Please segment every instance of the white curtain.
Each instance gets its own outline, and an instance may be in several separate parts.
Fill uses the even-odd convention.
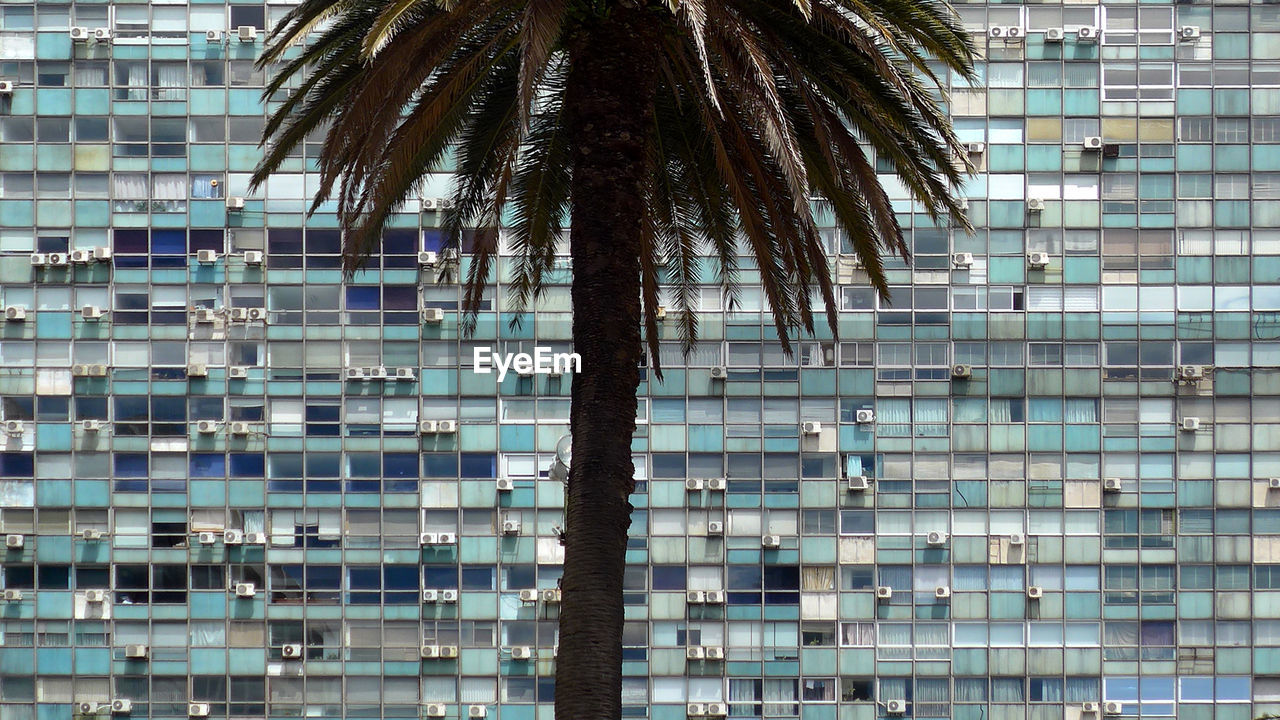
[[[127,95],[127,99],[132,100],[146,100],[148,95],[148,79],[146,63],[142,62],[136,62],[130,64],[128,68],[128,75],[126,83],[128,87]]]
[[[1065,420],[1068,425],[1083,423],[1094,423],[1098,421],[1097,400],[1092,398],[1082,399],[1067,398],[1065,406]]]
[[[1099,700],[1101,695],[1098,679],[1089,677],[1068,677],[1065,684],[1064,699],[1067,703],[1088,702],[1095,702]]]
[[[1025,701],[1024,678],[1019,677],[1015,678],[992,678],[991,696],[992,702],[1000,702],[1021,703]]]
[[[188,79],[185,66],[178,64],[162,64],[156,66],[156,77],[158,88],[155,98],[161,100],[180,100],[185,98]]]
[[[145,200],[150,198],[146,175],[133,173],[128,174],[117,173],[112,176],[112,188],[114,198],[118,200]]]
[[[797,693],[798,680],[792,679],[766,679],[763,683],[764,714],[768,716],[788,715],[793,716],[798,714]]]
[[[73,79],[75,86],[80,88],[89,87],[102,87],[107,85],[107,72],[105,66],[84,66],[78,64],[74,66],[73,75]]]
[[[989,418],[991,423],[1005,423],[1012,422],[1012,400],[1005,398],[991,398],[989,406]]]
[[[978,678],[955,678],[955,702],[986,702],[988,698],[988,678],[976,677]]]

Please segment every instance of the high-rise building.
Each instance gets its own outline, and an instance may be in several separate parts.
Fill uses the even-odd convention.
[[[879,304],[834,229],[827,234],[839,287],[841,337],[804,341],[793,358],[780,350],[749,272],[736,313],[710,284],[698,294],[703,340],[684,361],[673,326],[663,325],[666,381],[642,383],[634,448],[638,485],[626,587],[625,716],[666,720],[705,716],[864,720],[887,716],[968,720],[1103,720],[1109,715],[1248,720],[1280,707],[1280,4],[1183,2],[958,3],[983,55],[975,84],[949,79],[949,111],[979,173],[964,190],[977,231],[969,236],[918,214],[887,174],[915,259],[889,265],[893,304]],[[553,286],[517,328],[501,285],[487,292],[474,338],[459,337],[459,286],[435,281],[445,264],[436,209],[448,192],[448,168],[431,178],[364,273],[343,284],[332,212],[304,219],[318,145],[310,143],[255,195],[246,190],[268,107],[254,60],[288,3],[0,1],[0,348],[0,720],[69,720],[73,717],[551,718],[563,487],[546,473],[567,426],[571,376],[474,373],[473,352],[571,351],[568,286]]]

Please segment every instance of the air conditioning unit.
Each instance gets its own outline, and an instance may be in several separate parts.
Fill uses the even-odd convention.
[[[513,660],[529,660],[533,658],[533,649],[529,646],[518,646],[511,648],[511,656]]]
[[[444,319],[444,313],[443,309],[437,308],[424,308],[421,314],[422,322],[432,324],[442,323]]]
[[[1123,488],[1122,480],[1119,478],[1106,478],[1103,482],[1103,488],[1104,492],[1121,492]]]
[[[243,42],[251,42],[257,40],[258,31],[256,27],[252,26],[246,26],[242,25],[237,27],[236,30],[237,38]]]
[[[724,590],[713,590],[706,592],[706,604],[724,604],[726,600]]]
[[[209,420],[201,420],[196,422],[196,432],[202,434],[212,434],[217,432],[219,424],[217,421]]]
[[[1184,431],[1191,432],[1199,430],[1201,423],[1200,418],[1196,417],[1186,417],[1181,420],[1180,428]]]
[[[375,379],[384,380],[388,378],[388,370],[384,367],[371,367],[366,369],[366,375],[371,379]]]
[[[1028,586],[1026,593],[1027,598],[1031,600],[1039,600],[1043,598],[1044,594],[1043,588],[1039,586]]]
[[[926,539],[927,544],[931,546],[942,546],[946,544],[948,539],[947,533],[938,531],[932,531],[927,534]]]
[[[444,210],[451,208],[453,204],[451,199],[445,198],[434,197],[432,198],[422,198],[422,207],[424,211],[434,212]]]
[[[1189,26],[1181,26],[1178,31],[1179,38],[1183,40],[1191,40],[1198,39],[1201,35],[1200,27],[1187,25]]]
[[[952,366],[951,373],[951,377],[954,379],[968,379],[972,377],[972,366],[967,364],[956,364]]]
[[[519,519],[513,518],[504,518],[501,523],[501,531],[503,535],[518,535],[521,530],[521,523]]]
[[[232,366],[227,369],[227,377],[230,379],[247,379],[249,368],[245,366]]]
[[[126,714],[132,712],[133,701],[129,699],[115,699],[111,701],[111,712],[114,713]]]
[[[728,714],[728,706],[724,703],[708,703],[706,706],[706,715],[709,717],[726,717]]]
[[[368,379],[364,368],[354,368],[347,368],[344,374],[346,380],[351,381]]]
[[[198,308],[195,312],[195,322],[203,324],[208,324],[216,322],[217,318],[217,314],[214,310],[205,308]]]
[[[425,712],[426,716],[432,718],[443,718],[447,713],[447,707],[443,704],[434,703],[426,705]]]
[[[484,705],[474,704],[468,706],[467,717],[472,720],[477,720],[485,718],[487,715],[487,707]]]
[[[1086,702],[1081,704],[1081,714],[1095,714],[1099,712],[1099,703],[1093,702]]]
[[[8,321],[19,322],[24,321],[27,317],[27,312],[26,308],[19,306],[7,306],[5,309],[5,320]]]
[[[25,422],[22,420],[8,420],[4,422],[4,430],[10,435],[20,435],[24,433],[25,429]]]
[[[1082,26],[1076,30],[1076,37],[1078,41],[1091,42],[1097,41],[1099,33],[1098,28],[1091,26]]]
[[[457,543],[457,536],[455,533],[445,532],[436,534],[434,545],[453,545]]]
[[[495,482],[496,490],[500,492],[509,492],[514,490],[514,481],[509,478],[498,478]]]
[[[1023,29],[1019,26],[1009,26],[1006,30],[1005,37],[1008,39],[1020,39],[1023,35]]]
[[[107,599],[107,591],[100,589],[92,589],[84,591],[84,598],[87,603],[104,603]]]
[[[80,702],[75,704],[77,714],[86,715],[96,714],[98,710],[98,705],[93,702]]]
[[[103,429],[103,424],[101,420],[89,419],[91,420],[84,420],[80,421],[80,427],[83,432],[99,432]]]
[[[71,371],[73,377],[89,377],[89,370],[90,366],[86,364],[77,364],[72,366]]]
[[[101,364],[93,364],[89,366],[89,371],[88,373],[90,377],[107,377],[109,369],[107,365]]]
[[[438,256],[436,252],[430,251],[421,251],[417,253],[417,260],[419,265],[426,268],[434,268],[438,262]]]
[[[562,599],[562,591],[558,588],[542,589],[541,596],[544,603],[559,603]]]
[[[205,38],[207,42],[221,42],[223,38],[223,31],[219,29],[205,30]]]
[[[1064,32],[1062,28],[1050,28],[1045,31],[1044,40],[1047,43],[1061,43],[1064,39]]]
[[[188,717],[207,717],[210,711],[210,705],[207,703],[189,703],[188,708]]]
[[[981,154],[985,152],[986,146],[986,142],[977,141],[966,143],[966,150],[968,154]]]
[[[992,38],[1001,38],[1005,37],[1008,30],[1007,26],[993,26],[988,29],[988,36]]]
[[[438,422],[433,420],[423,420],[419,422],[419,434],[436,434],[438,431]]]
[[[458,602],[458,590],[454,589],[446,589],[439,592],[439,602],[447,604],[452,604]]]
[[[146,645],[138,644],[132,644],[130,645],[126,645],[124,655],[126,659],[145,659],[148,655],[148,648]]]
[[[1047,267],[1049,263],[1049,254],[1042,252],[1029,252],[1027,255],[1027,264],[1030,269],[1043,269]]]
[[[228,196],[225,203],[227,210],[237,211],[245,209],[245,198],[241,196]]]
[[[536,589],[521,589],[518,594],[521,602],[532,603],[537,602],[539,597],[539,591]]]
[[[1177,368],[1177,376],[1179,380],[1186,381],[1198,381],[1204,378],[1206,374],[1206,370],[1205,366],[1199,365],[1179,365]]]
[[[104,246],[94,247],[92,251],[94,261],[99,262],[104,262],[109,261],[112,257],[112,252],[111,248]]]
[[[21,589],[7,589],[3,591],[3,599],[6,601],[22,601],[24,595]]]
[[[23,549],[25,542],[25,537],[21,534],[7,534],[5,538],[5,547],[9,549]]]
[[[87,41],[90,37],[90,31],[87,27],[79,26],[73,26],[69,28],[69,37],[74,41]]]
[[[267,540],[266,534],[261,532],[249,532],[244,535],[244,543],[248,545],[265,545]]]
[[[82,530],[80,534],[82,539],[88,541],[96,541],[102,539],[104,531],[97,529],[90,528]]]
[[[1275,478],[1268,478],[1268,488],[1274,490],[1280,490],[1280,476]]]
[[[1032,198],[1027,201],[1027,208],[1029,212],[1042,212],[1046,209],[1046,204],[1044,200],[1039,198]]]
[[[50,266],[63,267],[67,266],[70,262],[68,253],[52,253],[48,255],[48,263]]]
[[[686,602],[690,604],[705,604],[706,600],[706,592],[704,591],[691,590],[686,592]]]
[[[47,254],[39,253],[34,253],[30,255],[30,265],[33,267],[40,267],[48,265],[48,258]]]
[[[710,377],[714,380],[722,380],[727,379],[727,367],[723,366],[714,366],[710,368]]]
[[[422,603],[435,603],[439,601],[439,590],[433,589],[426,589],[422,591]]]
[[[242,598],[250,598],[256,596],[256,586],[252,583],[236,583],[234,587],[234,592],[237,597]]]
[[[724,523],[721,521],[709,521],[707,524],[707,536],[722,536],[724,533]]]
[[[726,478],[710,478],[706,480],[705,485],[706,489],[710,491],[723,492],[727,490],[727,482]]]
[[[686,660],[701,660],[705,658],[705,650],[700,646],[692,646],[686,648]]]
[[[1119,715],[1123,713],[1123,703],[1113,701],[1103,702],[1102,707],[1103,713],[1107,715]]]
[[[404,367],[395,369],[394,379],[398,381],[412,381],[416,380],[416,373],[414,368]]]
[[[2,80],[0,83],[0,95],[9,95],[13,93],[14,86],[12,81]]]
[[[701,491],[703,488],[703,480],[698,478],[688,478],[685,482],[685,489],[688,491]]]
[[[81,309],[81,317],[85,320],[99,320],[105,315],[105,311],[101,307],[91,306],[83,306]]]
[[[281,648],[281,652],[282,658],[291,659],[301,658],[303,655],[303,646],[300,644],[284,644]]]
[[[109,41],[112,37],[112,30],[108,27],[100,27],[94,29],[93,34],[94,40],[99,41]]]
[[[238,545],[243,543],[243,533],[239,530],[225,530],[223,534],[223,542],[227,545]]]
[[[707,713],[707,705],[700,703],[689,703],[686,707],[686,715],[689,717],[705,717]]]
[[[1026,537],[1024,533],[1016,532],[1010,534],[1008,540],[1010,546],[1021,546],[1025,545]]]
[[[1099,151],[1103,149],[1104,142],[1102,136],[1086,136],[1082,142],[1082,149],[1090,151]]]
[[[198,533],[197,539],[200,545],[211,545],[216,543],[217,539],[217,533],[210,531],[203,531]]]
[[[186,366],[186,375],[189,377],[208,377],[208,370],[207,365],[200,363],[191,363]]]
[[[781,536],[771,534],[762,536],[761,543],[762,548],[769,549],[776,549],[781,547],[782,541]]]
[[[424,659],[438,659],[442,657],[441,646],[435,645],[422,645],[420,648],[420,657]]]
[[[906,713],[906,705],[905,701],[899,700],[891,700],[886,703],[886,713],[894,715],[901,715]]]
[[[91,250],[81,249],[70,250],[69,257],[70,262],[74,264],[87,264],[92,261],[92,254]]]
[[[935,588],[934,596],[938,599],[947,599],[951,597],[951,589],[946,586],[939,586]]]
[[[256,322],[265,322],[268,318],[268,313],[267,309],[258,307],[259,308],[248,308],[247,310],[246,317],[247,321]]]
[[[974,257],[972,253],[964,252],[957,252],[952,255],[952,262],[955,267],[960,268],[966,268],[971,267],[974,263]]]
[[[815,421],[807,421],[802,424],[802,433],[805,435],[820,435],[822,431],[822,426],[821,422]]]
[[[442,420],[437,422],[437,432],[441,434],[449,434],[457,432],[457,421],[453,420]]]
[[[725,652],[723,647],[719,646],[707,646],[705,649],[706,659],[709,660],[723,661],[725,658]]]
[[[249,250],[244,252],[243,257],[245,265],[250,266],[259,266],[263,264],[265,259],[263,251]]]
[[[864,475],[858,475],[847,479],[847,489],[852,492],[862,492],[868,490],[870,486],[868,477]]]
[[[855,419],[858,424],[869,424],[875,422],[875,414],[873,410],[865,409],[856,410]]]

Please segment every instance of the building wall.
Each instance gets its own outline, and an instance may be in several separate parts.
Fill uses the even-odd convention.
[[[893,303],[878,306],[858,269],[839,259],[840,340],[821,337],[783,356],[747,271],[741,312],[725,313],[716,287],[701,293],[703,341],[686,363],[673,328],[664,325],[666,382],[643,382],[634,448],[638,482],[626,598],[625,716],[679,720],[693,703],[727,703],[730,715],[870,720],[901,700],[910,715],[965,720],[1078,720],[1083,702],[1122,701],[1124,714],[1246,720],[1280,707],[1280,491],[1268,486],[1280,467],[1280,5],[1255,3],[1081,3],[957,5],[985,54],[979,84],[951,86],[951,115],[981,172],[965,189],[977,233],[956,233],[897,202],[916,260],[890,265]],[[551,718],[555,596],[522,602],[519,591],[557,587],[562,486],[545,475],[567,426],[569,377],[474,374],[473,348],[569,350],[568,287],[557,285],[517,329],[501,286],[489,292],[474,339],[458,337],[459,289],[418,267],[418,251],[440,249],[435,212],[407,212],[367,271],[343,285],[332,213],[302,219],[317,146],[310,144],[240,210],[263,122],[258,40],[240,40],[235,27],[273,24],[288,5],[0,2],[0,76],[16,86],[0,100],[0,300],[27,316],[2,323],[0,340],[0,523],[16,544],[0,558],[3,588],[22,595],[0,603],[0,720],[54,720],[82,712],[72,703],[130,700],[132,717],[182,717],[199,702],[215,717],[420,717],[437,702],[455,719],[475,704],[501,720]],[[345,380],[348,368],[411,368],[413,380]],[[110,259],[56,265],[52,255],[109,248]],[[422,659],[420,645],[459,647],[458,659]],[[68,27],[108,28],[112,38],[72,40]],[[686,660],[690,647],[723,648],[724,660]],[[425,197],[447,195],[447,168],[428,182]],[[1202,378],[1176,382],[1178,365],[1208,366]],[[420,434],[422,420],[457,421],[457,429]],[[442,309],[443,322],[422,322],[421,309]],[[1030,268],[1028,253],[1047,253],[1047,268]],[[147,659],[127,659],[128,645],[146,645]]]

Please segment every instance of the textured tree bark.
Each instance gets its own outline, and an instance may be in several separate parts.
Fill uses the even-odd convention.
[[[655,60],[657,35],[655,19],[646,9],[614,5],[606,17],[588,19],[567,44],[571,66],[566,92],[566,120],[574,145],[571,231],[573,330],[574,351],[582,357],[582,371],[573,378],[571,420],[573,458],[565,506],[565,555],[556,678],[555,712],[557,720],[617,720],[621,715],[621,678],[623,613],[622,590],[634,471],[631,454],[641,358],[639,259],[648,133],[652,123],[652,102],[656,89]]]

